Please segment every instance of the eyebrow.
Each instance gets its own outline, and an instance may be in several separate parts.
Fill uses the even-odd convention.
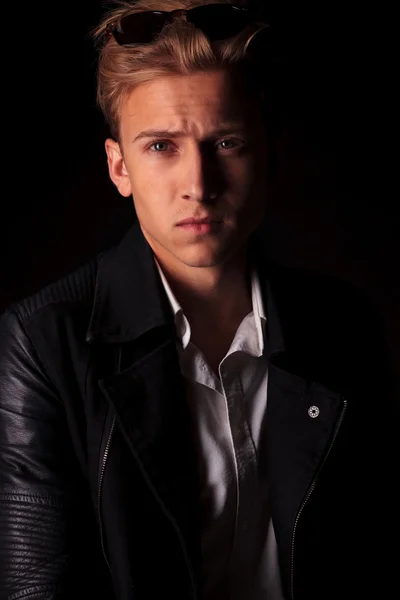
[[[188,136],[188,133],[184,131],[175,130],[145,130],[141,132],[134,138],[133,143],[141,139],[156,138],[180,138]],[[244,130],[243,126],[239,125],[231,124],[233,125],[228,125],[214,132],[207,137],[210,139],[232,134]]]

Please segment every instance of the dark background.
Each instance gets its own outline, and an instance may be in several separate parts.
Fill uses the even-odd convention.
[[[400,380],[399,257],[399,227],[392,190],[387,186],[388,152],[384,134],[389,122],[383,87],[387,62],[381,47],[385,34],[378,10],[372,16],[353,3],[307,3],[270,2],[266,7],[275,35],[274,51],[278,59],[280,103],[285,110],[284,145],[278,183],[270,198],[268,223],[265,233],[271,258],[283,264],[305,267],[349,282],[369,298],[382,320],[395,376]],[[78,3],[19,3],[4,9],[3,75],[3,149],[2,238],[6,241],[1,263],[0,310],[80,265],[91,256],[117,242],[135,218],[131,201],[118,195],[108,178],[104,148],[107,131],[95,103],[95,52],[89,33],[105,10],[100,2],[86,0]]]

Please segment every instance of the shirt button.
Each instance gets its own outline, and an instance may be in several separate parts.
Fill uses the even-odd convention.
[[[320,410],[317,406],[313,405],[314,406],[310,406],[308,410],[308,415],[312,418],[316,418],[319,416]]]

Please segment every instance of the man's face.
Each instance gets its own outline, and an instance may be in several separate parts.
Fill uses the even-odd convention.
[[[120,125],[120,144],[107,139],[106,145],[110,175],[122,195],[133,196],[137,216],[144,235],[157,257],[172,268],[183,264],[192,267],[215,267],[234,257],[263,218],[266,198],[267,156],[263,121],[257,101],[248,96],[239,79],[225,70],[181,76],[165,76],[135,88],[122,106]],[[218,222],[208,227],[196,228],[181,227],[178,223],[189,218],[202,219],[208,216]]]

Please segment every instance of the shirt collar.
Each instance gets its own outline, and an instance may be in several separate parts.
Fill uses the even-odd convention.
[[[265,330],[267,319],[265,312],[264,304],[260,285],[259,276],[256,269],[254,267],[251,274],[252,302],[255,323],[257,331],[260,354],[263,354],[264,350]]]
[[[191,334],[190,325],[184,314],[181,306],[175,296],[159,264],[155,255],[153,256],[160,275],[161,280],[174,316],[176,329],[177,338],[180,342],[184,351],[190,340]],[[265,312],[264,305],[259,278],[257,271],[254,267],[251,273],[251,283],[252,303],[255,325],[257,333],[259,350],[257,354],[262,355],[264,351],[265,328],[267,319]]]

